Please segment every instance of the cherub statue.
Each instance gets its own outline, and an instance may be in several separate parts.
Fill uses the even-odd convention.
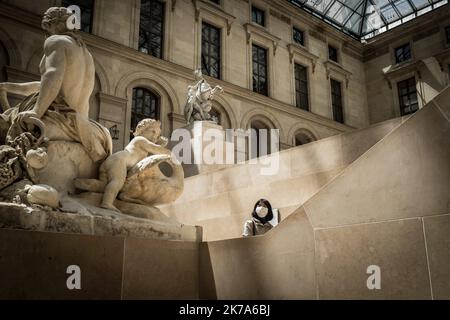
[[[194,86],[188,86],[188,90],[187,101],[184,112],[186,120],[188,124],[194,121],[204,121],[202,120],[212,121],[212,117],[209,113],[212,107],[212,102],[217,92],[222,93],[223,91],[222,87],[216,86],[213,88],[209,85],[203,77],[200,68],[193,73],[197,82]]]
[[[169,143],[167,139],[161,136],[161,123],[153,119],[145,119],[139,122],[134,133],[134,137],[124,150],[115,153],[107,158],[102,164],[99,169],[99,179],[75,179],[74,184],[79,189],[95,192],[104,192],[103,198],[101,204],[101,208],[109,209],[120,212],[120,210],[113,205],[114,201],[124,185],[127,178],[128,171],[141,161],[146,158],[151,154],[167,155],[167,160],[170,159],[170,151],[164,147]]]

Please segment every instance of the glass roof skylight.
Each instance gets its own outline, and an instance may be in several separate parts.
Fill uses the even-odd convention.
[[[367,39],[393,28],[414,18],[448,3],[448,0],[287,0],[295,5],[316,16],[324,20],[344,32],[360,40]]]

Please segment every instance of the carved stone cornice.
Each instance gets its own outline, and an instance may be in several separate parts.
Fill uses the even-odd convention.
[[[352,74],[351,72],[345,69],[339,64],[333,61],[327,60],[329,61],[324,62],[324,67],[325,65],[327,78],[328,80],[332,74],[332,73],[336,73],[344,77],[345,78],[346,88],[348,88],[349,81]]]
[[[174,121],[185,124],[186,122],[184,115],[172,112],[168,114],[169,119],[172,121]]]
[[[100,101],[100,103],[111,104],[118,106],[125,109],[127,105],[128,100],[118,97],[111,95],[109,95],[101,92],[97,95]]]
[[[307,59],[311,61],[312,68],[312,72],[314,73],[317,62],[319,58],[319,57],[311,53],[304,47],[300,45],[292,43],[293,44],[288,44],[288,49],[290,58],[290,62],[293,63],[294,57],[296,55],[298,55]]]
[[[276,53],[276,50],[281,39],[275,36],[270,33],[265,29],[262,27],[255,25],[251,23],[246,23],[244,26],[246,32],[247,44],[250,44],[253,35],[257,35],[271,42],[273,47],[273,55],[277,54]]]
[[[15,20],[30,26],[40,28],[42,18],[39,16],[30,12],[28,12],[20,8],[17,8],[12,5],[10,5],[4,4],[0,2],[0,16],[2,16],[9,19]]]
[[[40,81],[40,75],[21,70],[10,66],[6,66],[6,70],[7,78],[9,82],[23,82]]]
[[[208,1],[198,0],[192,0],[194,6],[195,14],[195,20],[198,22],[202,11],[224,19],[226,21],[227,29],[227,35],[230,35],[231,29],[231,27],[236,18],[232,15],[226,12],[219,6],[215,4]]]
[[[392,89],[392,84],[393,80],[402,76],[409,73],[413,72],[418,75],[418,76],[420,80],[421,76],[420,67],[424,65],[424,62],[421,60],[414,60],[416,61],[411,61],[403,63],[398,65],[392,66],[389,68],[385,70],[383,70],[384,77],[387,82],[390,89]]]

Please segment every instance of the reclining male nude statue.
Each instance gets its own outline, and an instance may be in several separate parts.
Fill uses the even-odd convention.
[[[5,97],[7,93],[19,94],[27,97],[16,107],[7,109],[1,116],[2,127],[5,128],[5,122],[10,126],[8,136],[12,138],[22,132],[14,132],[12,124],[17,123],[26,123],[28,119],[39,119],[45,126],[45,134],[49,141],[68,141],[81,143],[93,162],[100,162],[107,158],[112,152],[112,141],[108,130],[98,123],[88,118],[89,108],[89,99],[94,88],[95,76],[95,69],[93,59],[81,38],[68,28],[66,23],[71,14],[65,7],[52,7],[45,12],[42,21],[42,27],[47,35],[44,45],[44,55],[40,64],[41,82],[17,83],[0,83],[0,93],[4,107],[8,108]],[[0,144],[4,144],[6,139],[4,131],[2,133]]]

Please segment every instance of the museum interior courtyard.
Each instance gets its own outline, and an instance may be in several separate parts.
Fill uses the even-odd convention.
[[[404,299],[450,300],[450,43],[450,5],[444,0],[0,0],[0,189],[0,299],[226,299],[241,300]],[[268,199],[275,214],[266,233],[243,237],[244,224],[255,219],[258,199]]]

